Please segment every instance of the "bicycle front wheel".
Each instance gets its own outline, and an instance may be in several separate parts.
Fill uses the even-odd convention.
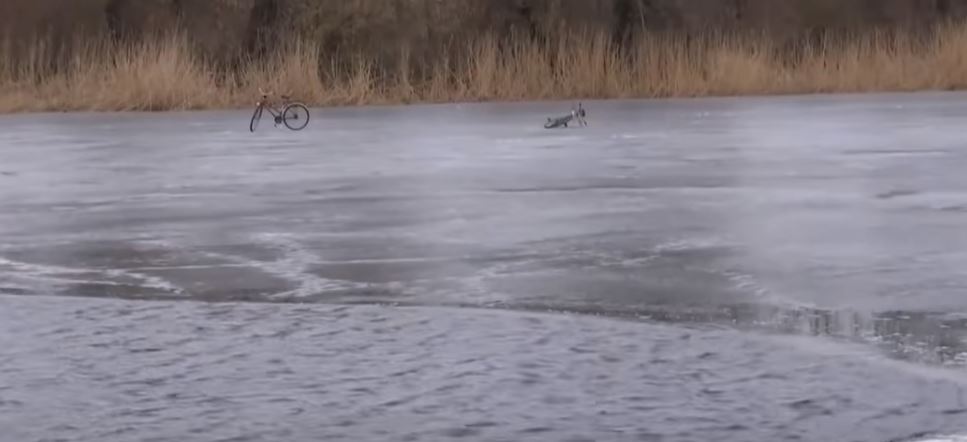
[[[308,125],[310,117],[307,107],[299,103],[293,103],[285,107],[282,117],[285,125],[287,127],[291,130],[298,131],[303,129]]]
[[[263,106],[259,105],[255,110],[250,122],[250,132],[255,132],[262,115],[263,111]]]

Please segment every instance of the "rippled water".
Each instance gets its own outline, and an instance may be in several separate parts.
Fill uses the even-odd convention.
[[[967,417],[967,400],[960,375],[899,365],[865,349],[798,338],[761,336],[707,327],[694,328],[568,315],[528,314],[466,309],[303,305],[156,303],[7,297],[0,318],[3,343],[0,420],[10,440],[522,440],[886,440],[884,436],[914,435],[924,429],[953,429]]]
[[[490,105],[318,110],[306,132],[246,132],[244,113],[16,116],[0,118],[0,379],[0,440],[266,440],[582,440],[889,441],[927,440],[967,433],[967,400],[962,392],[967,362],[966,236],[961,234],[967,198],[960,127],[967,112],[959,94],[591,103],[588,128],[548,131],[539,127],[552,105]]]

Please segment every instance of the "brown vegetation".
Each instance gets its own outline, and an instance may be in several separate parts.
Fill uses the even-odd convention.
[[[157,110],[249,106],[261,87],[294,96],[316,105],[411,102],[636,97],[950,89],[967,87],[967,27],[955,24],[967,8],[958,0],[590,0],[499,1],[437,0],[76,0],[66,5],[59,0],[0,1],[0,29],[6,31],[0,50],[0,111],[77,110]]]

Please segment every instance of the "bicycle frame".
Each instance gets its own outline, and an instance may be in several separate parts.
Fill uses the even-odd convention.
[[[288,100],[283,100],[281,106],[276,106],[272,104],[266,102],[268,96],[263,96],[263,99],[258,102],[257,105],[260,108],[264,110],[268,110],[273,117],[277,123],[282,119],[282,113],[285,108],[289,103]]]

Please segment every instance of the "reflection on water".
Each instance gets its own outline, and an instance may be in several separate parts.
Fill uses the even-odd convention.
[[[642,320],[682,324],[726,326],[741,329],[765,332],[819,336],[875,345],[892,357],[913,362],[946,366],[967,367],[967,319],[947,317],[944,313],[917,312],[863,312],[843,310],[838,311],[809,308],[792,308],[761,304],[742,304],[719,306],[708,309],[697,308],[687,309],[662,308],[658,309],[605,309],[593,306],[564,308],[545,304],[529,304],[503,307],[531,311],[552,311],[610,317],[629,320]]]
[[[891,311],[891,312],[864,313],[852,311],[838,311],[815,309],[804,309],[784,310],[762,306],[756,306],[751,308],[757,311],[761,319],[763,310],[774,328],[784,332],[827,336],[874,343],[894,357],[917,362],[945,365],[967,366],[967,321],[959,318],[947,318],[941,313]],[[731,310],[736,319],[743,315],[740,307]],[[741,318],[735,321],[742,324]]]

